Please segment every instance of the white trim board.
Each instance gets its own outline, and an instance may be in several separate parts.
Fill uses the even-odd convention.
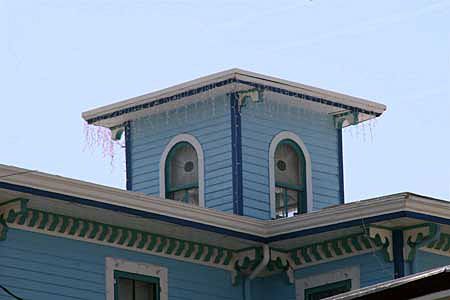
[[[353,220],[403,211],[415,212],[443,218],[450,220],[450,202],[409,193],[402,193],[384,196],[362,201],[357,201],[299,215],[289,218],[273,220],[261,220],[181,203],[143,194],[67,178],[15,167],[0,165],[0,183],[9,184],[86,199],[100,203],[114,205],[144,212],[148,212],[226,229],[262,237],[268,237],[323,226],[331,225]],[[0,196],[0,202],[10,200],[12,196],[30,199],[42,197],[22,192],[17,192],[4,187]],[[82,209],[88,209],[88,206],[78,205]],[[52,197],[45,198],[54,201]]]
[[[156,100],[163,97],[168,97],[213,83],[229,79],[235,79],[273,86],[275,87],[326,99],[345,105],[351,106],[368,111],[381,114],[386,110],[386,106],[376,102],[331,91],[302,84],[274,77],[261,74],[240,69],[232,69],[216,73],[196,79],[151,93],[121,101],[84,112],[82,116],[86,121],[96,117],[115,112],[115,111],[129,108]],[[121,124],[127,120],[135,119],[131,116],[126,118],[118,117],[110,118],[109,121],[102,120],[94,123],[97,125],[111,128]]]
[[[307,201],[307,212],[311,212],[313,207],[312,179],[311,158],[306,146],[302,140],[299,136],[292,132],[286,131],[282,131],[277,134],[272,140],[270,144],[269,151],[269,173],[270,195],[270,215],[273,220],[276,216],[276,206],[275,183],[275,152],[278,145],[281,141],[286,140],[290,140],[296,143],[300,148],[305,158],[305,166]]]
[[[160,300],[168,300],[168,270],[164,267],[140,262],[136,262],[120,259],[109,257],[105,257],[105,270],[106,300],[115,300],[114,289],[114,272],[115,270],[127,272],[141,275],[154,277],[158,277],[160,281]]]
[[[169,142],[166,146],[161,156],[159,167],[160,196],[161,198],[165,198],[166,193],[165,172],[165,166],[167,157],[173,147],[177,144],[181,142],[186,142],[193,146],[197,154],[198,162],[198,168],[199,200],[199,207],[205,207],[204,192],[205,183],[204,180],[204,156],[201,144],[195,137],[189,134],[184,133],[174,136]]]
[[[359,266],[353,266],[323,273],[302,278],[295,279],[296,296],[296,300],[304,300],[305,289],[307,289],[316,287],[344,280],[351,279],[351,290],[359,289],[360,285],[360,270]]]

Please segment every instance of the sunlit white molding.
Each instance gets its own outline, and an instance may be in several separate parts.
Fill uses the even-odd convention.
[[[181,142],[186,142],[193,146],[197,154],[198,160],[198,168],[199,200],[199,207],[205,207],[204,194],[204,156],[202,148],[200,142],[193,136],[189,134],[185,134],[180,134],[171,139],[165,148],[161,157],[159,169],[160,183],[160,197],[166,198],[165,166],[167,157],[173,147],[177,144]]]
[[[87,111],[82,114],[82,117],[90,123],[105,127],[112,128],[122,124],[127,121],[134,120],[143,115],[147,115],[153,110],[159,110],[160,105],[156,105],[140,110],[132,109],[152,102],[165,97],[173,97],[179,95],[189,95],[190,91],[194,91],[206,86],[212,85],[217,92],[224,94],[231,91],[236,91],[239,86],[243,86],[242,90],[247,90],[252,87],[250,84],[257,84],[275,89],[279,89],[293,93],[300,93],[312,97],[318,97],[323,99],[321,105],[328,107],[334,112],[341,112],[344,106],[350,106],[357,110],[367,111],[368,115],[362,114],[361,121],[371,119],[377,115],[381,115],[386,109],[385,105],[371,101],[339,93],[294,82],[262,74],[235,68],[206,76],[154,92],[143,95]],[[226,81],[231,84],[221,84],[215,88],[215,83]],[[175,101],[176,105],[184,105],[187,103],[184,101]],[[129,110],[124,114],[117,114],[122,110]],[[211,87],[204,90],[211,94]],[[165,106],[168,104],[164,102],[160,106]],[[332,101],[335,105],[329,105]],[[182,98],[189,98],[185,96]],[[100,117],[101,119],[95,120]]]
[[[276,218],[276,213],[275,176],[275,152],[278,145],[281,141],[286,140],[290,140],[294,142],[299,146],[303,153],[305,160],[306,189],[307,201],[307,212],[311,212],[313,207],[312,177],[311,159],[308,151],[303,141],[299,136],[292,132],[286,131],[282,131],[275,136],[272,140],[269,149],[269,173],[270,195],[270,214],[272,219]]]
[[[120,259],[109,257],[105,257],[105,272],[106,294],[106,300],[112,300],[117,299],[114,294],[115,291],[114,286],[115,282],[114,275],[114,270],[121,271],[147,276],[155,277],[159,278],[160,290],[160,300],[168,300],[168,269],[164,267],[146,263],[140,262],[136,262]]]
[[[449,202],[410,193],[401,193],[383,196],[349,203],[287,218],[272,220],[261,220],[249,217],[236,215],[216,210],[194,206],[175,201],[168,201],[159,197],[101,185],[27,169],[19,168],[0,164],[0,184],[15,185],[25,189],[36,189],[39,193],[44,192],[56,193],[68,197],[75,197],[90,200],[103,205],[114,205],[146,213],[151,213],[194,222],[252,235],[264,238],[268,238],[301,230],[307,230],[354,220],[363,219],[400,212],[412,212],[450,220]],[[30,199],[45,199],[51,202],[59,197],[50,195],[45,197],[36,195],[32,192],[16,191],[13,197],[22,197]],[[46,209],[40,206],[40,202],[35,202],[35,208]],[[10,187],[2,187],[2,191],[8,191]]]
[[[311,288],[312,288],[344,280],[351,279],[351,290],[359,289],[360,285],[360,270],[359,266],[353,266],[320,274],[297,279],[295,280],[296,294],[296,300],[305,300],[305,290]]]

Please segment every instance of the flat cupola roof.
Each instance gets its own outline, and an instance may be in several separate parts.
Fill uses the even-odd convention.
[[[372,101],[335,92],[269,76],[235,68],[216,73],[167,88],[107,105],[84,112],[82,116],[87,123],[113,129],[122,126],[125,122],[139,118],[158,111],[165,107],[173,107],[184,105],[199,98],[200,94],[207,93],[207,95],[244,91],[254,89],[259,91],[279,94],[283,95],[281,99],[305,101],[324,109],[330,114],[340,115],[358,113],[358,123],[380,116],[386,109],[385,105]]]

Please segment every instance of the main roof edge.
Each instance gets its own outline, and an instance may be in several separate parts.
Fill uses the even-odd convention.
[[[18,191],[31,194],[35,191],[44,191],[38,195],[57,195],[57,199],[66,201],[115,210],[122,208],[127,212],[143,217],[157,218],[169,222],[202,229],[220,232],[241,238],[257,241],[264,241],[286,239],[296,236],[312,234],[319,229],[323,231],[333,230],[334,224],[343,224],[350,226],[357,226],[357,220],[384,217],[395,218],[400,213],[408,213],[419,218],[428,216],[437,222],[442,222],[450,224],[450,202],[408,193],[400,193],[341,205],[287,219],[275,220],[259,220],[243,216],[239,216],[210,209],[192,206],[160,198],[122,190],[72,179],[43,173],[35,171],[0,165],[0,188],[7,189],[15,189],[15,187],[24,187]]]

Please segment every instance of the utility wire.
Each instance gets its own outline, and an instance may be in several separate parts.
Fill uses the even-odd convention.
[[[3,178],[19,175],[26,174],[30,173],[37,172],[36,170],[30,170],[26,171],[20,172],[8,174],[6,175],[0,176],[0,179]]]
[[[1,290],[2,289],[8,294],[15,299],[20,300],[24,300],[24,299],[17,296],[10,291],[5,287],[2,285],[0,285]]]

